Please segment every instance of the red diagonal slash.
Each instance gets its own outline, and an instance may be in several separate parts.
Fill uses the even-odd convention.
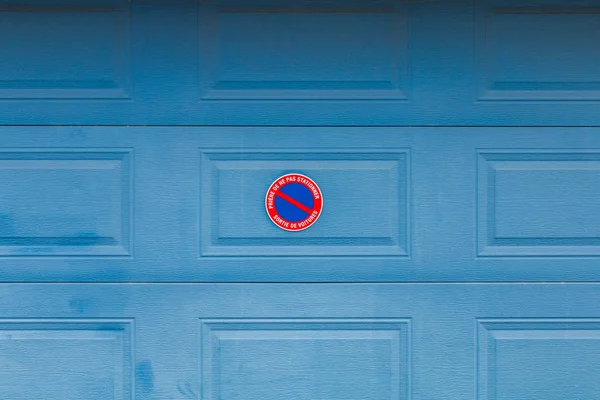
[[[279,191],[275,194],[285,200],[304,211],[310,215],[313,211],[314,210],[310,209],[301,203],[292,198],[285,194],[280,191]]]

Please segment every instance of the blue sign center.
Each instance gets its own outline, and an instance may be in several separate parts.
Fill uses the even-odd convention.
[[[280,192],[286,196],[299,203],[303,208],[291,202],[280,196],[276,196],[274,204],[279,216],[285,220],[291,222],[299,222],[304,220],[309,217],[310,213],[307,212],[306,209],[312,210],[314,206],[314,199],[310,189],[301,184],[295,183],[290,183],[280,188]]]

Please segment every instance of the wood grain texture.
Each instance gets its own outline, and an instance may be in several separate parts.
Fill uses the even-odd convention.
[[[0,328],[1,363],[21,363],[22,368],[1,369],[0,394],[17,393],[10,398],[25,400],[45,389],[45,400],[77,399],[76,389],[105,382],[101,390],[86,392],[87,399],[129,399],[125,395],[105,391],[117,381],[135,382],[136,398],[154,400],[216,398],[231,399],[243,397],[272,399],[355,398],[379,399],[458,398],[487,400],[526,394],[531,398],[565,398],[575,394],[583,398],[593,398],[597,389],[599,351],[597,305],[600,300],[599,284],[335,284],[0,284]],[[135,340],[133,347],[110,344],[102,338],[124,337],[123,330],[115,330],[125,318]],[[114,360],[123,360],[127,351],[134,366],[131,381],[123,373],[107,374],[119,365],[108,362],[120,349]],[[51,341],[6,339],[12,332],[15,336],[34,335],[41,339],[54,335]],[[39,375],[35,385],[31,384],[31,370]],[[60,379],[53,380],[55,369],[61,369]],[[5,320],[7,315],[19,315],[18,319]],[[17,386],[19,392],[6,392]],[[53,354],[58,357],[45,362]]]
[[[349,126],[596,126],[600,124],[599,52],[595,43],[600,15],[595,1],[561,1],[457,0],[432,2],[383,0],[303,1],[288,2],[233,0],[91,0],[81,1],[30,0],[0,5],[0,57],[0,123],[17,125],[76,124],[90,125]]]
[[[598,279],[598,232],[595,209],[600,195],[596,184],[600,143],[597,128],[389,128],[143,127],[0,127],[0,205],[0,281],[145,282],[234,282],[537,281],[586,281]],[[327,207],[315,225],[302,232],[285,232],[270,222],[264,208],[264,197],[273,180],[288,172],[304,173],[318,181]]]

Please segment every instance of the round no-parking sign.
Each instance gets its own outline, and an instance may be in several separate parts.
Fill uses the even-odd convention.
[[[265,204],[267,212],[272,222],[279,227],[285,230],[292,231],[298,231],[303,230],[314,224],[321,214],[323,206],[323,201],[322,194],[316,183],[305,175],[293,173],[282,176],[275,180],[269,188],[266,195]]]

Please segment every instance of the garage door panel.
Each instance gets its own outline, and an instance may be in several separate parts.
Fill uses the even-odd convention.
[[[596,29],[600,16],[600,9],[596,3],[588,1],[569,2],[544,0],[524,3],[517,1],[492,0],[478,2],[477,17],[477,37],[476,55],[478,59],[480,77],[479,100],[486,101],[505,101],[518,100],[522,101],[553,100],[597,101],[600,97],[600,83],[597,78],[599,70],[600,52],[592,50],[594,46],[591,41],[594,36],[589,34]],[[547,37],[555,37],[558,41],[548,42]],[[568,35],[560,34],[568,30]]]
[[[204,243],[199,257],[290,256],[408,256],[408,153],[402,149],[371,152],[361,150],[335,149],[326,152],[303,149],[289,149],[282,150],[264,148],[255,150],[242,149],[210,150],[202,153],[202,239]],[[349,198],[346,202],[338,201],[320,217],[318,225],[291,236],[283,230],[273,230],[271,221],[265,218],[264,205],[266,191],[264,185],[257,185],[258,182],[274,182],[280,175],[295,171],[301,171],[315,181],[326,198]],[[377,208],[365,209],[362,205],[379,203]]]
[[[42,398],[53,399],[78,399],[82,398],[132,400],[134,382],[132,374],[132,338],[133,332],[131,320],[101,320],[91,321],[72,319],[56,320],[40,319],[2,319],[0,322],[1,376],[4,383],[0,388],[1,397],[16,399]]]
[[[5,211],[2,216],[0,247],[1,254],[6,257],[41,256],[127,256],[131,254],[131,224],[132,192],[131,152],[127,149],[115,150],[89,149],[25,149],[3,149],[0,153],[0,176],[3,182],[0,204]]]
[[[202,320],[203,384],[205,398],[232,398],[242,396],[252,399],[297,397],[304,398],[320,397],[357,399],[364,398],[404,399],[408,396],[410,320],[392,320],[384,319],[366,320],[360,319],[308,320],[286,319],[246,320],[229,319],[225,320]],[[224,375],[233,377],[227,380],[220,379]]]
[[[58,1],[29,1],[19,4],[0,4],[0,16],[3,22],[0,33],[3,38],[2,51],[6,61],[0,69],[0,100],[40,100],[44,101],[78,99],[114,101],[129,99],[131,90],[131,62],[130,3],[126,1],[94,1],[78,2]]]
[[[498,399],[526,395],[532,398],[563,398],[575,395],[591,399],[597,390],[598,320],[598,284],[325,284],[319,285],[159,284],[25,284],[0,286],[0,343],[4,356],[0,362],[13,364],[2,372],[7,378],[0,389],[23,400],[43,389],[47,399],[74,398],[81,393],[99,398],[129,399],[135,386],[136,398],[164,399],[181,398],[297,398],[332,397],[385,399],[442,398]]]
[[[214,0],[102,0],[81,2],[33,0],[19,3],[4,2],[0,7],[3,64],[0,68],[0,119],[4,124],[168,125],[357,126],[589,126],[599,124],[598,52],[593,39],[597,33],[598,5],[591,1],[574,2],[541,0],[532,3],[498,0],[430,2],[347,0],[341,3],[327,0],[297,2],[292,6],[270,1]]]
[[[599,336],[597,319],[570,319],[496,319],[479,321],[478,334],[478,395],[480,399],[493,399],[532,396],[555,399],[573,396],[578,397],[586,397],[598,390],[596,378],[600,372],[597,367]]]
[[[326,281],[480,281],[593,280],[597,278],[598,236],[595,207],[599,194],[595,187],[600,145],[596,128],[353,128],[61,127],[4,127],[1,132],[0,167],[3,189],[0,202],[4,207],[0,221],[1,280],[6,281],[238,281],[317,282]],[[277,177],[294,171],[314,178],[324,195],[324,213],[313,227],[300,232],[285,232],[269,221],[264,205],[267,188]]]
[[[200,30],[201,100],[311,100],[320,102],[324,100],[381,99],[406,100],[408,85],[408,32],[406,3],[385,1],[371,2],[353,1],[342,4],[330,1],[310,2],[296,2],[293,6],[267,1],[215,1],[200,2],[199,15]],[[329,28],[333,23],[336,27],[335,32]],[[317,35],[320,39],[317,44],[314,39]]]
[[[597,256],[599,240],[598,223],[595,210],[600,194],[596,189],[598,174],[598,153],[590,149],[584,150],[541,152],[530,153],[524,152],[480,153],[479,176],[479,209],[480,223],[479,228],[480,240],[479,256]]]

